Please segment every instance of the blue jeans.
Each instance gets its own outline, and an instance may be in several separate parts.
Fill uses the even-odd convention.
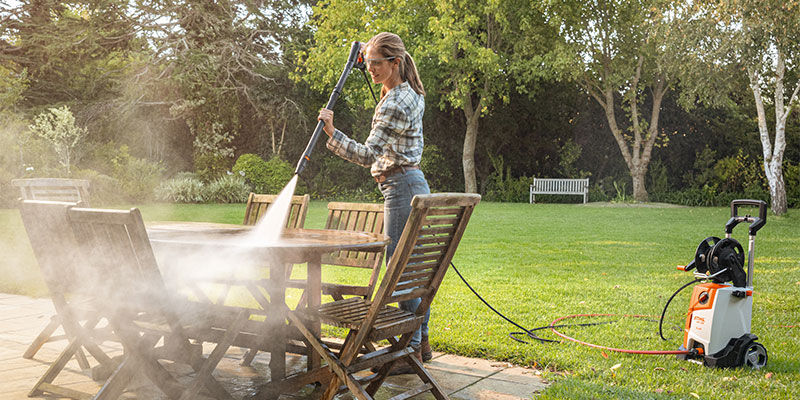
[[[394,174],[378,185],[384,197],[384,226],[386,234],[390,237],[391,241],[386,250],[387,266],[395,250],[411,211],[411,201],[416,194],[429,194],[430,190],[427,182],[421,170],[417,169]],[[410,343],[415,349],[420,346],[422,336],[428,336],[428,324],[430,313],[430,307],[426,313],[421,326],[414,334]],[[421,302],[421,298],[414,299],[400,302],[400,308],[414,313]]]

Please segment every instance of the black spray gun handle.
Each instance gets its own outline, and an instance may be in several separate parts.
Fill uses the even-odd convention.
[[[749,236],[755,236],[757,231],[766,224],[767,214],[767,203],[761,200],[743,199],[739,199],[731,201],[731,217],[725,226],[725,230],[726,234],[731,234],[735,226],[743,222],[749,222]],[[759,209],[758,217],[753,217],[749,215],[739,216],[739,206],[758,207]]]
[[[341,93],[343,86],[353,67],[360,68],[363,66],[363,56],[361,52],[361,43],[354,41],[351,46],[350,53],[342,73],[333,91],[325,108],[332,110]],[[295,175],[300,174],[310,160],[310,156],[323,130],[324,125],[324,121],[319,121],[296,167]]]

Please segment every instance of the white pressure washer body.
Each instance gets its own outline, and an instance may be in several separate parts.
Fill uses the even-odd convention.
[[[688,350],[688,354],[679,354],[678,358],[701,361],[706,366],[726,368],[746,366],[757,369],[767,365],[767,352],[765,347],[756,341],[757,337],[751,331],[753,288],[754,249],[756,233],[766,222],[766,203],[759,200],[734,200],[731,204],[731,217],[725,226],[725,238],[710,237],[703,240],[698,247],[693,262],[677,268],[686,271],[696,269],[694,276],[704,282],[694,286],[684,329],[684,339],[680,350]],[[743,222],[750,223],[747,260],[747,272],[744,271],[744,253],[741,244],[730,236],[734,227]],[[739,215],[740,206],[759,207],[759,216]]]

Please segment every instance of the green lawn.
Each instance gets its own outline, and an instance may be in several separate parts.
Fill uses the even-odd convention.
[[[708,236],[723,236],[722,229],[730,214],[727,208],[636,207],[632,206],[479,203],[453,262],[467,279],[494,307],[528,328],[545,325],[562,315],[598,313],[659,315],[665,302],[674,291],[693,277],[675,269],[676,265],[689,262],[699,241]],[[731,398],[788,399],[800,392],[800,225],[800,211],[792,210],[780,219],[771,215],[757,237],[753,331],[769,351],[769,364],[765,370],[714,370],[668,356],[634,355],[602,351],[571,343],[519,343],[509,339],[508,332],[518,330],[487,309],[463,284],[453,271],[449,272],[432,308],[431,341],[436,350],[508,361],[547,369],[545,377],[554,383],[541,397],[557,399],[590,398]],[[566,328],[562,331],[579,339],[608,346],[649,350],[673,350],[678,347],[690,290],[686,289],[672,302],[665,325],[666,343],[658,337],[657,321],[639,318],[614,318],[615,323],[584,328]],[[5,254],[0,263],[0,291],[44,295],[44,289],[36,272],[16,210],[0,210],[0,249]],[[242,220],[244,205],[149,205],[141,207],[146,220],[194,220],[236,223]],[[312,202],[305,226],[315,228],[323,227],[326,213],[324,202]],[[358,280],[362,277],[326,271],[326,279]],[[743,225],[733,235],[746,246],[746,230]],[[544,337],[555,338],[550,332],[542,331]]]

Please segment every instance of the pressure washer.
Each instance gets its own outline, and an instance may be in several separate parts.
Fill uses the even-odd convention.
[[[688,271],[695,270],[696,281],[704,281],[693,288],[685,324],[683,344],[680,349],[688,352],[677,357],[688,360],[702,360],[703,364],[712,367],[735,367],[746,366],[757,369],[765,366],[768,358],[766,348],[757,341],[757,336],[751,333],[751,325],[753,294],[754,251],[756,234],[766,223],[766,202],[759,200],[734,200],[731,204],[731,217],[725,225],[725,237],[721,239],[715,236],[703,239],[697,247],[693,260],[685,266],[678,266],[679,270]],[[747,271],[743,270],[745,257],[742,245],[731,237],[734,227],[743,222],[750,223],[747,257]],[[738,215],[741,206],[758,207],[758,216]]]

